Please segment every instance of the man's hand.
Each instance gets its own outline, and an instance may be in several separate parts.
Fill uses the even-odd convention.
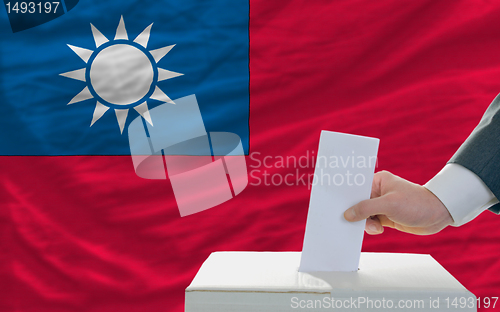
[[[410,182],[386,171],[382,171],[375,174],[372,186],[371,199],[363,201],[346,210],[344,214],[345,219],[352,222],[367,219],[365,231],[370,234],[379,234],[383,232],[383,227],[386,226],[405,232],[420,235],[427,235],[437,233],[447,226],[453,223],[453,219],[446,208],[436,196],[424,187]]]

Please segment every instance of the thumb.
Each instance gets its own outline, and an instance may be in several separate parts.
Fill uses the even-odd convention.
[[[352,222],[359,221],[366,219],[371,216],[381,214],[386,215],[390,206],[390,202],[386,195],[380,197],[374,198],[362,201],[346,210],[344,213],[344,218],[348,221]]]

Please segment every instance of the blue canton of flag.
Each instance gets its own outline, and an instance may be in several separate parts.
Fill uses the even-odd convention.
[[[133,119],[142,116],[146,122],[151,123],[150,110],[165,103],[175,105],[175,99],[195,93],[206,130],[231,132],[240,136],[245,155],[249,148],[249,131],[248,6],[236,1],[224,0],[202,1],[81,1],[70,11],[44,24],[13,33],[12,15],[24,13],[0,12],[0,102],[2,106],[0,117],[0,155],[130,155],[129,144],[125,129]]]

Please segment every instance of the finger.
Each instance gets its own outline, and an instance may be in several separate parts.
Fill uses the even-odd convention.
[[[376,172],[378,173],[375,173],[372,183],[371,193],[370,198],[376,198],[381,196],[381,176],[380,172]]]
[[[396,227],[395,223],[386,216],[384,215],[378,215],[377,217],[381,225],[387,227],[396,228]]]
[[[365,227],[365,231],[369,234],[374,235],[383,233],[384,230],[382,225],[376,215],[375,217],[371,217],[367,219]]]
[[[344,212],[344,218],[348,221],[353,222],[362,220],[367,218],[373,216],[380,214],[386,215],[390,212],[393,205],[391,201],[391,196],[387,195],[363,201],[351,207]]]
[[[376,173],[375,172],[373,180],[370,198],[375,198],[379,197],[383,195],[382,188],[383,185],[387,184],[390,179],[391,179],[393,175],[390,172],[386,171],[380,171]]]

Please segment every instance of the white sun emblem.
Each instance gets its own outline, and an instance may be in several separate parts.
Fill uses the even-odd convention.
[[[123,132],[129,109],[133,108],[148,122],[153,126],[146,100],[151,99],[176,104],[157,86],[157,82],[183,75],[182,74],[159,68],[157,64],[175,45],[168,46],[150,51],[146,50],[150,35],[150,31],[153,24],[150,25],[132,41],[129,40],[122,15],[119,23],[114,40],[110,41],[96,28],[90,23],[96,46],[94,51],[67,44],[86,64],[85,68],[59,74],[69,78],[86,82],[87,86],[68,103],[68,105],[93,98],[97,101],[90,127],[110,108],[114,108],[121,134]]]

